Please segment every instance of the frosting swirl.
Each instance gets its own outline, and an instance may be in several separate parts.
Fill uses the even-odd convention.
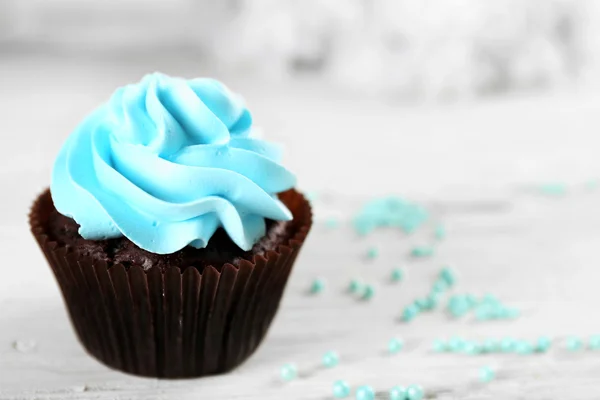
[[[240,96],[231,92],[219,81],[203,78],[186,80],[155,73],[144,77],[139,83],[117,89],[108,102],[97,109],[82,122],[68,138],[57,157],[52,173],[51,192],[56,209],[62,214],[73,218],[80,226],[79,234],[86,239],[98,240],[124,236],[143,249],[160,254],[173,253],[188,245],[198,248],[205,247],[217,228],[222,227],[240,248],[248,250],[266,233],[265,218],[290,221],[292,214],[275,195],[295,186],[295,176],[279,164],[281,152],[278,146],[252,136],[252,118]]]

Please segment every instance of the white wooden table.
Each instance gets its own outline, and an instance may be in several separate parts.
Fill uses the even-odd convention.
[[[0,211],[0,252],[3,268],[0,277],[0,399],[330,399],[333,380],[346,379],[353,385],[369,384],[382,394],[394,384],[420,383],[430,399],[460,399],[595,400],[599,399],[600,352],[568,352],[557,345],[545,355],[490,355],[472,356],[431,353],[432,340],[459,334],[470,340],[509,336],[529,340],[545,334],[562,341],[566,336],[600,334],[598,249],[600,242],[600,192],[586,190],[583,182],[600,175],[598,107],[600,96],[582,93],[565,93],[550,97],[503,99],[474,105],[415,109],[382,105],[375,100],[323,90],[317,84],[271,86],[236,78],[227,80],[246,95],[268,137],[287,143],[289,167],[299,175],[301,187],[319,193],[315,206],[317,221],[293,273],[279,313],[264,344],[250,360],[231,374],[198,380],[168,381],[135,378],[107,369],[85,354],[70,326],[56,285],[27,228],[26,214],[34,195],[47,185],[54,155],[73,125],[117,85],[136,79],[142,72],[156,69],[188,76],[201,74],[190,60],[174,59],[127,63],[19,57],[0,59],[0,133],[3,152],[0,161],[1,206]],[[444,221],[448,232],[431,259],[411,261],[406,255],[412,245],[431,242],[431,225],[409,238],[393,230],[380,231],[362,240],[355,236],[348,221],[364,201],[387,192],[409,197],[427,206],[436,220]],[[523,312],[516,321],[479,322],[451,320],[439,311],[419,317],[408,325],[397,320],[403,306],[427,291],[437,271],[448,262],[460,272],[456,293],[493,294]],[[377,293],[370,302],[360,302],[342,292],[351,277],[374,283]],[[568,195],[555,199],[527,191],[527,185],[553,181],[566,182]],[[300,379],[284,384],[279,378],[279,368],[289,361],[299,365]],[[327,370],[319,366],[321,355],[332,348],[342,355],[339,367]],[[394,357],[384,354],[389,339],[395,335],[404,338],[407,348]],[[478,369],[486,365],[494,366],[499,377],[489,384],[477,383]],[[387,284],[387,276],[394,266],[403,266],[409,275],[400,285]],[[305,294],[315,276],[327,280],[327,289],[317,297]],[[381,256],[369,262],[363,257],[368,246],[378,246]],[[327,229],[323,221],[332,216],[342,221],[339,229]],[[21,341],[20,351],[13,347],[14,341]]]

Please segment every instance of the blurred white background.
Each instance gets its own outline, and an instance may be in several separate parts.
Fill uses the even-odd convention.
[[[55,155],[67,135],[88,112],[108,98],[115,87],[139,80],[143,74],[157,70],[186,77],[214,76],[244,95],[268,138],[286,143],[288,150],[286,161],[305,188],[362,195],[392,191],[436,195],[448,188],[491,187],[541,181],[587,181],[600,171],[600,162],[596,156],[600,71],[600,0],[100,0],[0,0],[0,109],[3,145],[17,150],[0,160],[1,178],[10,186],[25,181],[32,187],[22,192],[19,204],[28,205],[34,191],[46,186]]]
[[[571,85],[584,79],[587,84],[596,82],[600,49],[600,3],[596,0],[228,0],[114,0],[92,1],[66,0],[0,0],[0,40],[3,48],[22,51],[35,49],[51,52],[112,56],[155,52],[155,56],[179,51],[213,63],[221,69],[236,70],[277,79],[311,75],[335,86],[403,101],[440,100],[445,101],[518,91],[537,90]]]

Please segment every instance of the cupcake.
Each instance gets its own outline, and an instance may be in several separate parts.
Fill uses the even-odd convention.
[[[295,260],[312,224],[310,203],[295,189],[296,177],[280,164],[281,148],[254,136],[252,118],[241,97],[214,79],[185,80],[156,73],[145,77],[138,83],[118,88],[107,102],[91,113],[66,140],[54,164],[50,188],[37,198],[30,213],[31,230],[54,273],[79,340],[90,354],[113,369],[144,376],[171,378],[196,377],[227,372],[244,361],[259,347],[274,317]]]

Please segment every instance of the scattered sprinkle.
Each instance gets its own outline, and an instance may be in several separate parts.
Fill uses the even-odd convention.
[[[512,352],[515,348],[515,341],[513,338],[507,337],[508,338],[503,338],[500,343],[500,350],[505,353],[507,353]]]
[[[423,311],[427,309],[427,300],[418,298],[413,302],[414,306],[418,308],[420,310],[418,311]]]
[[[339,380],[333,383],[333,394],[335,398],[345,398],[349,396],[351,391],[349,384],[345,381],[343,380]]]
[[[389,394],[389,399],[392,400],[406,400],[407,398],[407,389],[401,386],[395,386],[390,389]]]
[[[365,385],[357,388],[356,393],[356,400],[374,400],[375,398],[375,393],[372,387],[367,385]]]
[[[338,227],[339,226],[339,222],[336,218],[332,217],[329,217],[325,222],[326,227],[330,229],[334,229]]]
[[[417,385],[410,385],[407,387],[406,394],[406,399],[409,400],[419,400],[423,399],[424,395],[424,392],[421,386]]]
[[[17,351],[23,353],[29,353],[35,350],[37,346],[37,344],[34,340],[28,339],[26,340],[17,340],[13,342],[13,348]]]
[[[366,255],[368,259],[374,259],[378,257],[379,253],[378,249],[376,247],[372,247],[368,249]]]
[[[592,350],[600,350],[600,335],[594,335],[590,337],[589,342],[589,348]]]
[[[578,337],[575,336],[571,336],[567,338],[566,342],[566,346],[567,350],[572,351],[577,351],[583,349],[583,341]]]
[[[361,291],[362,287],[362,285],[358,280],[354,279],[352,280],[351,280],[348,286],[348,291],[351,293],[357,293]]]
[[[284,365],[281,369],[280,373],[283,380],[288,381],[294,380],[297,376],[297,367],[293,364],[289,363]]]
[[[539,190],[540,193],[546,195],[557,196],[561,196],[565,194],[566,194],[567,189],[565,184],[559,183],[546,183],[548,184],[544,184],[540,185]]]
[[[436,293],[432,293],[427,296],[424,300],[425,304],[424,303],[425,308],[424,309],[428,311],[435,309],[438,305],[438,296]]]
[[[486,353],[491,353],[496,352],[500,350],[500,343],[498,340],[494,339],[485,339],[482,345],[482,351]]]
[[[592,180],[587,181],[585,185],[586,189],[590,190],[594,190],[598,188],[599,184],[599,181],[596,179],[592,179]]]
[[[412,249],[410,253],[412,257],[418,258],[422,258],[432,256],[434,253],[434,248],[431,246],[417,246]]]
[[[450,350],[454,352],[461,352],[466,342],[465,340],[460,337],[456,336],[453,336],[448,343],[448,346]]]
[[[355,217],[353,221],[354,227],[358,234],[363,235],[367,235],[377,228],[384,227],[396,227],[401,229],[406,233],[412,233],[421,226],[429,217],[427,211],[421,207],[408,201],[392,196],[372,200],[365,204],[361,210]]]
[[[466,295],[452,295],[448,300],[446,307],[447,310],[450,315],[455,318],[459,318],[465,315],[471,311],[474,306]],[[439,281],[435,284],[441,283],[442,286],[447,285],[444,281]]]
[[[437,339],[433,342],[432,347],[433,351],[436,352],[445,352],[447,351],[449,346],[448,345],[445,341],[440,339]]]
[[[535,349],[534,345],[533,345],[527,341],[523,340],[520,340],[515,342],[514,346],[514,350],[517,354],[524,355],[529,355],[533,353],[534,353]]]
[[[310,292],[314,294],[317,294],[322,292],[325,288],[325,281],[321,279],[315,279],[312,283],[310,288]]]
[[[489,366],[484,366],[486,367],[482,367],[479,371],[479,380],[484,383],[487,383],[492,381],[495,377],[495,373],[494,369]]]
[[[441,240],[445,238],[446,236],[446,231],[445,227],[441,224],[439,224],[435,227],[434,236],[437,240]]]
[[[472,355],[476,355],[481,353],[481,347],[478,343],[474,342],[465,342],[463,346],[462,347],[462,351],[466,354]]]
[[[449,286],[447,287],[452,287],[455,285],[456,281],[456,275],[453,269],[449,267],[445,267],[440,270],[438,277],[438,279],[444,282]]]
[[[401,351],[404,346],[404,344],[402,340],[398,338],[393,338],[389,341],[388,346],[388,350],[390,354],[395,354]]]
[[[390,280],[393,282],[398,282],[403,280],[404,276],[403,270],[399,268],[394,268],[391,273],[390,276]]]
[[[375,294],[375,290],[373,286],[371,285],[365,285],[363,291],[362,296],[361,296],[363,300],[369,300],[373,298]]]
[[[464,294],[460,295],[456,294],[449,298],[446,308],[448,313],[455,318],[459,318],[473,312],[476,320],[481,321],[514,319],[520,316],[519,310],[505,306],[494,296],[489,294],[478,300],[475,296],[468,294]]]
[[[322,364],[327,368],[332,368],[338,365],[339,363],[339,355],[334,351],[329,351],[323,355],[322,360]]]
[[[544,352],[548,351],[551,345],[551,340],[550,338],[545,336],[540,336],[536,341],[535,346],[535,350],[538,352]]]
[[[419,313],[419,309],[413,304],[410,305],[404,308],[401,319],[405,322],[409,322],[413,320]]]
[[[445,282],[440,280],[436,280],[438,281],[435,281],[432,287],[432,292],[435,293],[441,293],[445,292],[448,288],[448,284]]]

